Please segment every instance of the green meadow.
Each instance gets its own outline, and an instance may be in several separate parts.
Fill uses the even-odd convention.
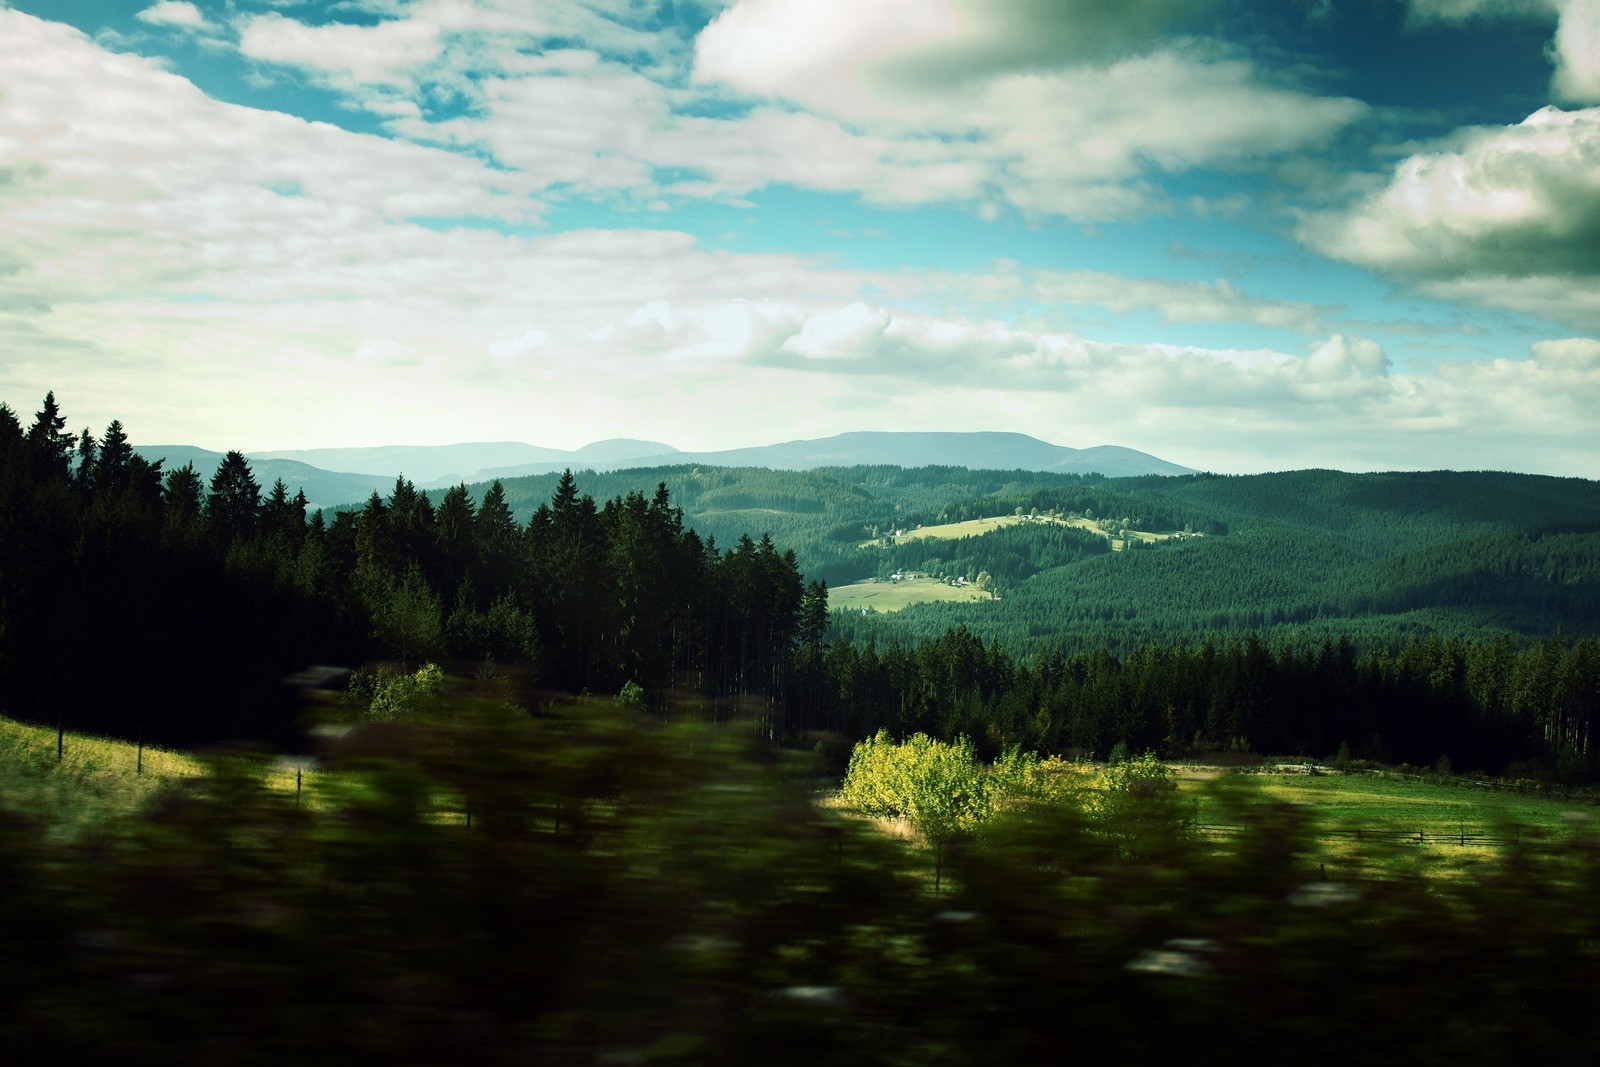
[[[1177,776],[1186,821],[1204,837],[1222,844],[1269,809],[1288,814],[1302,825],[1312,849],[1303,862],[1324,872],[1381,875],[1416,873],[1456,880],[1503,856],[1512,844],[1559,851],[1574,834],[1593,829],[1595,806],[1530,789],[1519,792],[1383,772],[1302,774],[1182,769]],[[210,761],[198,755],[66,732],[58,762],[56,730],[0,718],[0,806],[39,821],[56,840],[73,840],[113,819],[137,814],[140,807],[166,790],[209,773]],[[271,790],[291,795],[303,789],[304,803],[318,807],[318,788],[337,788],[331,776],[309,770],[298,776],[293,761],[279,760],[264,778]],[[439,816],[450,822],[462,818],[452,797]]]
[[[210,762],[201,755],[69,732],[62,734],[58,757],[57,730],[0,718],[0,806],[38,821],[56,841],[70,841],[117,818],[135,815],[143,805],[169,790],[210,773]],[[266,785],[277,791],[291,793],[303,788],[309,803],[314,773],[297,774],[294,760],[280,759],[266,776]]]
[[[166,787],[204,773],[204,762],[189,754],[140,745],[67,732],[62,739],[59,761],[57,730],[0,718],[0,805],[44,822],[56,837],[71,838],[109,818],[133,812]]]
[[[1305,860],[1325,872],[1389,875],[1416,873],[1446,879],[1464,878],[1518,846],[1561,851],[1574,835],[1592,831],[1597,813],[1594,804],[1564,798],[1530,787],[1522,792],[1462,780],[1438,779],[1379,771],[1363,773],[1255,773],[1189,774],[1180,779],[1184,803],[1190,806],[1192,824],[1204,835],[1223,841],[1236,832],[1246,809],[1275,808],[1304,823],[1314,850]]]
[[[917,578],[898,581],[870,580],[832,588],[828,592],[830,607],[835,610],[858,611],[866,609],[876,612],[895,613],[915,603],[993,601],[991,594],[972,585],[956,587],[932,578]]]

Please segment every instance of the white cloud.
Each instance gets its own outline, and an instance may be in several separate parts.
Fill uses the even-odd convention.
[[[800,256],[719,252],[681,231],[588,229],[531,237],[479,228],[436,230],[407,220],[420,215],[527,221],[548,181],[615,183],[666,160],[727,193],[775,171],[889,198],[974,195],[993,159],[968,145],[946,150],[886,126],[863,129],[770,105],[716,120],[682,115],[677,92],[598,57],[529,56],[526,78],[550,62],[617,95],[593,111],[606,136],[589,139],[578,123],[551,128],[550,151],[611,166],[595,178],[523,155],[524,172],[492,168],[465,156],[216,102],[149,59],[106,52],[74,30],[0,7],[0,230],[8,237],[0,254],[0,396],[17,405],[55,388],[76,426],[122,418],[140,441],[149,433],[217,448],[509,438],[573,447],[602,436],[647,436],[694,449],[869,428],[1017,429],[1067,444],[1130,443],[1196,466],[1254,470],[1266,465],[1502,465],[1508,441],[1545,471],[1590,472],[1600,344],[1584,337],[1539,342],[1530,358],[1451,363],[1398,374],[1374,338],[1327,335],[1291,351],[1101,342],[1026,317],[1046,282],[1093,304],[1148,306],[1173,322],[1228,316],[1310,332],[1326,309],[1242,293],[1226,283],[1123,279],[1092,271],[1026,276],[1019,268],[961,281],[964,313],[932,311],[952,279],[846,270]],[[1184,148],[1185,130],[1162,133],[1166,167],[1241,143],[1249,123],[1220,116],[1215,145]],[[518,113],[508,89],[501,121],[517,116],[530,140],[562,99],[551,96]],[[509,125],[462,128],[515,153]],[[1112,188],[1111,171],[1068,174],[1076,189]],[[1248,68],[1216,74],[1220,87],[1253,85]],[[823,145],[837,161],[800,162]],[[997,94],[1013,75],[984,82]]]
[[[1029,287],[1040,301],[1091,304],[1119,313],[1148,308],[1158,313],[1164,321],[1194,323],[1250,322],[1261,326],[1315,332],[1319,315],[1331,313],[1335,308],[1244,295],[1228,280],[1201,281],[1130,277],[1098,271],[1040,272]]]
[[[883,52],[920,41],[956,34],[963,23],[952,3],[923,0],[881,0],[877,3],[860,3],[855,0],[741,0],[720,13],[697,38],[695,46],[695,74],[698,80],[724,83],[753,94],[803,98],[816,82],[840,76],[860,83],[851,72],[855,66]]]
[[[700,85],[725,84],[744,92],[791,101],[857,129],[907,143],[919,138],[939,148],[946,164],[971,178],[952,183],[953,198],[970,197],[974,179],[1029,214],[1112,220],[1165,207],[1152,176],[1217,164],[1239,165],[1318,144],[1368,111],[1354,99],[1321,97],[1266,80],[1252,63],[1195,40],[1089,63],[1069,49],[1048,62],[1021,45],[1025,22],[1005,20],[1002,47],[982,30],[985,17],[965,3],[920,6],[921,21],[894,19],[895,6],[806,4],[795,0],[747,0],[731,8],[697,39],[695,78]],[[950,48],[971,48],[970,79],[951,77],[948,63],[934,65],[945,75],[929,80],[920,61],[893,65],[898,48],[924,41],[947,41]],[[1073,4],[1045,23],[1066,34],[1075,27],[1100,25],[1085,5]],[[1153,25],[1196,6],[1172,3],[1127,6],[1124,11],[1153,18]]]
[[[1435,293],[1479,293],[1502,305],[1546,313],[1586,327],[1595,302],[1582,296],[1600,274],[1594,250],[1600,238],[1600,109],[1569,111],[1545,107],[1514,127],[1466,129],[1405,159],[1395,169],[1386,186],[1346,210],[1308,217],[1300,234],[1309,244],[1339,258],[1423,281]],[[1571,316],[1560,313],[1560,306],[1573,290],[1580,290]]]
[[[1567,100],[1588,104],[1600,104],[1600,0],[1568,0],[1561,14],[1553,44],[1556,66],[1552,86],[1557,96]]]
[[[276,13],[238,20],[243,54],[304,72],[384,119],[390,131],[413,140],[489,151],[498,163],[523,170],[539,186],[651,205],[710,198],[734,201],[775,183],[856,194],[878,204],[959,203],[991,215],[1004,202],[1032,215],[1114,220],[1168,208],[1157,177],[1216,164],[1240,166],[1317,145],[1367,111],[1357,100],[1320,97],[1268,80],[1248,61],[1196,42],[1152,50],[1165,28],[1213,5],[1213,0],[1148,0],[1110,7],[1085,0],[1019,0],[1004,6],[967,0],[892,0],[871,4],[824,0],[743,0],[726,8],[694,41],[693,89],[681,87],[689,57],[673,34],[632,32],[578,4],[550,5],[530,15],[515,4],[423,0],[374,25],[306,24]],[[458,117],[433,121],[440,92],[453,95]],[[766,99],[728,108],[730,88]]]
[[[884,0],[868,4],[843,0],[738,0],[723,11],[696,40],[696,77],[735,86],[744,91],[851,107],[845,95],[913,93],[934,89],[946,92],[971,78],[1108,61],[1147,50],[1168,32],[1217,6],[1217,0],[1129,0],[1111,5],[1098,0]]]
[[[514,337],[491,342],[486,346],[491,355],[505,359],[531,352],[543,346],[548,336],[544,330],[536,327],[531,327]]]
[[[249,58],[292,66],[316,72],[334,82],[391,84],[409,81],[412,69],[436,60],[442,51],[442,29],[438,24],[419,19],[391,20],[369,26],[333,23],[312,26],[275,13],[244,18],[239,25],[239,51]]]
[[[1600,373],[1600,340],[1592,338],[1568,338],[1535,342],[1531,347],[1535,363],[1542,369],[1554,374],[1570,374],[1587,383],[1592,387]]]
[[[1472,19],[1519,18],[1556,21],[1555,34],[1548,51],[1555,67],[1551,84],[1554,98],[1578,104],[1600,104],[1600,0],[1412,0],[1409,12],[1415,22],[1457,22]]]
[[[204,16],[196,6],[186,0],[162,0],[138,12],[135,17],[140,21],[153,25],[169,26],[193,30],[209,29],[210,25]]]

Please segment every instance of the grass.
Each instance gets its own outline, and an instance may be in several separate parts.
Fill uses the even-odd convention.
[[[895,544],[927,539],[955,539],[986,534],[1000,528],[1029,522],[1062,525],[1081,529],[1110,539],[1115,550],[1123,547],[1123,539],[1113,537],[1094,520],[1085,518],[1061,519],[1042,516],[1031,519],[1022,516],[1009,515],[990,517],[940,525],[926,526],[906,531],[892,538]],[[1153,542],[1169,538],[1174,534],[1131,530],[1127,531],[1129,539]],[[867,540],[861,547],[869,547],[879,542]]]
[[[1317,848],[1310,860],[1327,870],[1347,869],[1386,874],[1416,873],[1449,880],[1467,879],[1519,843],[1560,849],[1571,836],[1593,822],[1593,806],[1532,794],[1521,794],[1379,774],[1233,774],[1225,782],[1245,804],[1287,803],[1312,817]],[[1226,836],[1232,819],[1223,803],[1211,799],[1203,784],[1188,778],[1183,783],[1186,801],[1196,804],[1196,823],[1211,833]]]
[[[0,806],[39,821],[53,840],[71,840],[115,818],[132,814],[163,791],[185,780],[202,777],[211,772],[205,759],[194,754],[149,746],[118,740],[68,732],[64,735],[61,758],[58,762],[56,730],[0,718]],[[266,784],[275,791],[293,795],[301,787],[307,804],[317,803],[312,781],[316,776],[302,763],[298,782],[295,759],[279,758],[265,777]]]
[[[131,813],[169,784],[206,773],[203,762],[190,754],[145,746],[141,754],[137,744],[71,733],[64,736],[61,759],[57,760],[57,733],[53,728],[28,725],[0,717],[0,805],[38,819],[49,828],[53,838],[72,838],[114,816]]]
[[[868,609],[878,612],[896,612],[912,604],[926,602],[982,602],[992,600],[991,594],[970,585],[958,588],[931,578],[917,578],[893,582],[873,580],[834,587],[828,590],[829,608],[837,610],[856,610]]]
[[[1180,776],[1181,803],[1192,806],[1194,822],[1222,843],[1241,819],[1231,805],[1289,804],[1312,819],[1315,847],[1307,862],[1324,870],[1387,874],[1417,873],[1448,880],[1466,879],[1500,859],[1517,841],[1541,849],[1562,849],[1572,836],[1595,824],[1593,806],[1535,794],[1519,794],[1376,774],[1208,774],[1191,770]],[[145,747],[141,756],[133,743],[67,733],[61,761],[56,760],[56,731],[0,718],[0,806],[38,820],[55,840],[72,840],[115,818],[132,814],[166,787],[210,772],[206,760],[188,753]],[[281,759],[265,780],[270,787],[289,795],[297,789],[293,762]],[[320,807],[317,786],[333,784],[325,775],[304,774],[304,803]],[[879,592],[915,596],[915,583],[877,583]],[[440,820],[457,822],[462,816],[446,804]],[[966,596],[971,593],[928,581],[927,586]],[[876,610],[897,610],[879,603]]]

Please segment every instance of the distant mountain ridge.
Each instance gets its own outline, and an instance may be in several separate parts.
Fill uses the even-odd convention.
[[[1098,473],[1108,477],[1193,474],[1191,469],[1130,448],[1106,445],[1077,450],[1013,432],[898,432],[864,431],[762,446],[717,451],[684,452],[659,442],[628,439],[605,439],[571,451],[513,442],[479,442],[445,445],[272,450],[246,454],[263,489],[281,477],[290,491],[303,490],[314,508],[358,503],[375,491],[386,494],[401,475],[424,489],[549,473],[565,469],[602,471],[687,464],[788,470],[877,465],[908,467],[938,466],[1065,473]],[[186,445],[136,446],[145,459],[164,459],[169,470],[191,461],[203,478],[209,479],[223,455]]]
[[[938,466],[1065,473],[1097,472],[1111,478],[1151,474],[1178,475],[1195,472],[1188,468],[1130,448],[1109,445],[1078,449],[1052,444],[1024,434],[1008,432],[907,432],[859,431],[829,437],[718,451],[627,454],[624,450],[613,450],[613,462],[606,466],[587,465],[596,470],[667,466],[686,463],[730,467],[762,467],[785,470],[882,465],[908,467]],[[503,478],[551,473],[565,464],[538,461],[481,470],[480,476]]]

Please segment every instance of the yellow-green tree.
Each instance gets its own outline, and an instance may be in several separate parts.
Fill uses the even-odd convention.
[[[936,855],[936,889],[940,882],[944,844],[953,838],[975,831],[1011,798],[1044,795],[1046,777],[1036,756],[1011,748],[989,769],[977,760],[972,740],[964,736],[945,743],[920,732],[902,742],[895,742],[881,729],[876,736],[858,743],[853,750],[842,790],[843,799],[863,814],[906,819],[920,836],[934,846]]]

